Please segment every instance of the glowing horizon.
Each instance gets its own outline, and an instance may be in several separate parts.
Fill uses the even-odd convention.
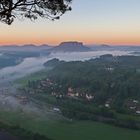
[[[28,21],[30,20],[20,21],[16,20],[14,24],[10,26],[0,23],[0,45],[10,45],[14,44],[18,45],[29,44],[34,44],[38,45],[43,44],[56,45],[61,42],[68,41],[79,41],[85,44],[98,44],[121,45],[140,45],[140,27],[139,29],[140,21],[140,0],[119,0],[115,1],[109,0],[95,0],[86,2],[85,0],[73,0],[72,6],[73,10],[67,13],[58,21],[53,22],[44,19],[40,19],[34,22]]]

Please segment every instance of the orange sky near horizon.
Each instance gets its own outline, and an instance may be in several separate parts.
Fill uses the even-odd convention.
[[[17,22],[10,26],[6,25],[1,25],[0,30],[0,45],[8,45],[15,44],[19,45],[28,44],[43,44],[56,45],[64,41],[79,41],[84,43],[85,44],[98,44],[125,45],[140,45],[140,29],[138,30],[137,28],[124,26],[123,27],[117,26],[115,28],[109,26],[107,24],[105,29],[103,25],[98,24],[90,25],[86,25],[87,23],[83,26],[79,27],[77,23],[75,25],[67,26],[66,27],[65,22],[61,21],[57,21],[56,23],[52,22],[47,22],[43,21],[42,23],[35,22],[37,23],[33,23],[29,20],[27,24],[25,20],[24,22]],[[41,28],[37,28],[39,24],[40,25],[41,23]],[[44,26],[47,25],[46,29]]]
[[[21,21],[15,20],[15,22],[10,26],[0,23],[0,45],[8,45],[15,44],[19,45],[28,44],[43,44],[56,45],[64,41],[79,41],[85,44],[98,44],[121,45],[140,45],[140,7],[139,9],[140,4],[139,0],[118,0],[115,2],[111,0],[105,1],[107,0],[98,0],[90,1],[86,2],[85,0],[74,0],[72,4],[73,11],[67,13],[59,20],[54,22],[43,19],[40,19],[32,23],[30,20]],[[127,1],[127,5],[126,2]]]
[[[64,41],[79,41],[84,43],[85,44],[98,44],[123,45],[140,45],[140,28],[138,31],[137,26],[131,28],[127,25],[128,26],[121,26],[119,25],[111,27],[110,25],[106,25],[106,29],[103,25],[97,24],[92,24],[90,25],[86,23],[83,24],[85,25],[79,26],[77,22],[75,25],[68,26],[65,22],[61,21],[53,22],[48,21],[50,22],[43,21],[42,23],[36,22],[37,23],[33,23],[29,20],[27,24],[26,21],[22,22],[17,22],[10,26],[4,24],[0,26],[0,45],[8,45],[15,44],[19,45],[28,44],[43,44],[56,45]],[[38,28],[38,25],[42,26]],[[43,27],[46,25],[48,27]]]
[[[94,31],[89,32],[87,31],[80,31],[76,30],[72,33],[68,30],[64,30],[64,32],[62,31],[59,35],[60,31],[58,31],[55,33],[48,31],[47,27],[43,33],[43,31],[39,32],[34,30],[34,29],[28,33],[25,32],[27,31],[19,30],[15,30],[11,28],[8,32],[10,33],[7,33],[7,30],[2,32],[6,32],[2,34],[0,34],[0,45],[8,45],[15,44],[19,45],[28,44],[37,44],[37,45],[41,44],[56,45],[64,41],[79,41],[84,43],[85,44],[101,44],[120,45],[140,45],[140,34],[138,33],[130,33],[126,32],[122,33],[123,32],[109,31],[96,31],[96,29],[94,33]],[[73,28],[72,30],[74,30]],[[47,33],[48,32],[50,33]]]
[[[41,39],[43,40],[37,40],[35,39],[34,41],[29,39],[16,39],[18,40],[14,39],[16,40],[12,39],[7,41],[8,40],[0,40],[0,46],[5,45],[17,45],[32,44],[39,45],[44,44],[53,45],[51,46],[55,45],[53,46],[60,44],[61,42],[70,41],[76,41],[83,42],[83,43],[88,45],[99,44],[117,45],[140,45],[140,43],[139,39],[134,39],[130,38],[130,39],[127,38],[126,40],[122,39],[118,39],[112,40],[111,39],[105,40],[97,40],[99,41],[95,40],[97,41],[90,40],[74,39],[70,39],[62,40],[64,39],[56,40],[54,39],[46,41],[48,40],[46,39],[47,40],[43,39],[45,40]]]

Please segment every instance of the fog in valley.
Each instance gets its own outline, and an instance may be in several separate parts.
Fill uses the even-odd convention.
[[[56,58],[60,60],[69,61],[83,61],[96,58],[102,56],[100,55],[111,54],[114,56],[131,55],[132,51],[90,51],[88,52],[59,52],[53,53],[53,52],[48,55],[44,56],[34,57],[30,57],[24,58],[22,62],[21,63],[14,66],[10,66],[6,67],[0,69],[0,83],[3,83],[9,81],[15,80],[15,79],[23,77],[30,74],[41,70],[45,68],[43,64],[48,61],[52,59]],[[2,56],[3,54],[1,53],[0,55]]]

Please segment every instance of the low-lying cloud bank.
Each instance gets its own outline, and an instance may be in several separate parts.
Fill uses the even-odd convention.
[[[39,71],[45,68],[43,64],[48,61],[54,58],[57,58],[61,60],[68,61],[83,61],[88,60],[92,58],[94,58],[92,59],[102,56],[100,55],[111,54],[115,56],[129,55],[133,52],[127,51],[91,51],[89,52],[81,52],[63,53],[52,53],[49,55],[41,57],[39,57],[25,58],[24,61],[19,64],[15,66],[5,67],[7,68],[0,69],[0,83],[14,80],[18,78],[20,78],[32,73]]]

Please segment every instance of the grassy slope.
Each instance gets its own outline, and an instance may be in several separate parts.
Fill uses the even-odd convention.
[[[54,140],[119,140],[139,140],[140,138],[140,131],[136,131],[127,129],[120,128],[96,122],[87,121],[83,121],[67,122],[60,119],[54,119],[50,120],[43,117],[41,117],[31,114],[24,114],[20,112],[13,112],[1,111],[0,114],[0,120],[2,121],[6,121],[4,122],[16,125],[14,124],[20,124],[20,126],[26,128],[27,130],[31,130],[34,132],[38,132],[41,134],[43,134],[53,139]]]

